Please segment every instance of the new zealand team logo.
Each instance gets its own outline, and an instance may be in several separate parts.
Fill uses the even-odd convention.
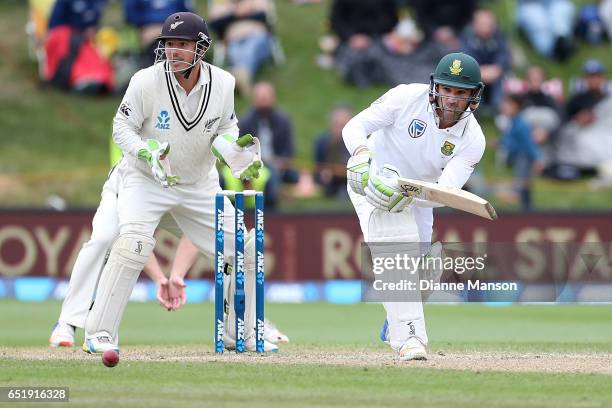
[[[205,123],[205,128],[207,131],[211,129],[216,122],[221,118],[219,117],[215,117],[215,118],[207,120]]]
[[[417,119],[413,119],[408,128],[408,132],[411,138],[417,138],[423,135],[426,129],[427,125],[424,121]]]
[[[169,113],[165,110],[161,110],[157,118],[157,123],[155,126],[155,128],[163,130],[170,130],[170,118]]]

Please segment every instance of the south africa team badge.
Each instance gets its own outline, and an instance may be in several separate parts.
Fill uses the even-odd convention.
[[[454,144],[447,141],[445,141],[443,146],[441,148],[441,153],[447,156],[453,155],[452,154],[455,147],[455,145]]]
[[[413,119],[408,128],[408,132],[411,138],[417,138],[423,135],[427,126],[427,125],[424,121],[417,119]]]

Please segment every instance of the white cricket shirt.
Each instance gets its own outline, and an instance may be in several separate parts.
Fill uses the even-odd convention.
[[[148,164],[137,158],[138,151],[146,146],[144,141],[149,138],[169,142],[170,150],[168,157],[174,175],[179,176],[179,184],[194,184],[209,176],[215,164],[216,159],[211,151],[212,140],[219,134],[231,134],[237,137],[239,132],[234,107],[234,87],[235,81],[232,75],[221,69],[205,63],[201,63],[200,77],[197,84],[189,95],[178,85],[173,73],[165,73],[165,63],[159,63],[135,73],[114,119],[113,128],[113,139],[126,154],[126,159],[131,167],[135,167],[149,177],[152,174]]]
[[[374,167],[379,171],[386,163],[395,166],[403,177],[432,182],[462,188],[483,156],[485,145],[485,136],[473,115],[469,115],[450,128],[439,130],[429,100],[429,84],[410,84],[396,86],[350,120],[343,130],[343,139],[351,155],[360,146],[366,145],[374,155]],[[431,208],[413,207],[422,240],[430,240],[433,221]]]

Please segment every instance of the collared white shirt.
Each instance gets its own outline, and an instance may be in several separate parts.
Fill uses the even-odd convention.
[[[468,116],[449,128],[439,130],[429,99],[429,86],[425,84],[409,84],[393,88],[349,121],[343,130],[343,137],[346,147],[352,155],[359,146],[367,146],[373,154],[374,171],[380,171],[386,163],[395,166],[402,177],[438,183],[444,185],[462,188],[483,156],[485,145],[485,136],[473,115]],[[415,205],[409,208],[414,214],[421,242],[430,242],[432,237],[433,215],[432,207],[437,205],[428,201],[416,200]]]
[[[210,80],[207,69],[205,70],[202,64],[199,73],[199,77],[197,83],[188,95],[185,90],[178,81],[175,74],[171,75],[172,83],[176,91],[177,96],[182,109],[185,113],[188,119],[194,119],[200,105],[203,91],[206,85]],[[182,76],[182,73],[177,74]]]
[[[343,130],[343,138],[349,152],[353,153],[358,146],[367,145],[373,153],[376,169],[380,169],[387,163],[399,168],[400,176],[462,188],[465,183],[482,157],[485,147],[485,140],[482,130],[473,115],[468,116],[448,129],[438,129],[428,95],[429,86],[425,84],[411,84],[395,87],[349,121]]]
[[[149,164],[137,158],[139,150],[147,148],[146,139],[154,139],[160,142],[168,142],[170,146],[168,159],[172,166],[172,173],[180,177],[180,184],[195,184],[207,177],[214,168],[216,160],[210,149],[213,139],[220,134],[229,134],[237,137],[239,131],[234,110],[234,89],[235,81],[231,74],[213,65],[201,63],[201,73],[193,90],[188,95],[176,80],[175,75],[166,71],[166,64],[159,63],[135,73],[132,78],[113,121],[113,140],[126,153],[129,166],[134,167],[146,175],[151,175],[151,170]]]

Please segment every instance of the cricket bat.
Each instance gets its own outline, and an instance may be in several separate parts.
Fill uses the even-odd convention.
[[[398,182],[399,188],[403,191],[405,195],[441,204],[453,208],[474,214],[487,219],[492,220],[497,219],[496,211],[490,203],[484,199],[470,192],[454,187],[442,186],[435,183],[428,182],[404,178],[399,177]]]

